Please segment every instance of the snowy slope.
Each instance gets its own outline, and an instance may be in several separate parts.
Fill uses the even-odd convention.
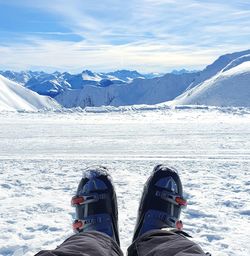
[[[224,68],[223,69],[222,71],[224,72],[245,62],[250,61],[250,54],[246,54],[248,55],[239,56],[241,57],[235,59],[231,62]]]
[[[49,97],[43,96],[41,96],[34,92],[14,82],[9,80],[1,75],[0,76],[0,111],[14,111],[19,110],[32,111],[36,111],[40,109],[54,109],[59,108],[59,104]]]
[[[96,86],[86,85],[80,90],[74,90],[66,91],[60,94],[55,98],[59,103],[65,107],[74,107],[99,106],[106,105],[119,106],[139,104],[155,104],[173,99],[182,93],[193,80],[197,73],[186,73],[180,75],[172,74],[168,74],[164,76],[151,79],[136,79],[132,82],[128,84],[112,84],[107,87],[101,88]]]
[[[202,83],[191,89],[175,99],[172,104],[185,105],[191,104],[194,105],[202,105],[225,106],[241,106],[250,107],[250,56],[246,54],[246,56],[238,58],[230,63],[229,65],[216,75]]]
[[[227,54],[221,56],[215,61],[211,64],[207,66],[204,70],[200,71],[198,75],[195,80],[191,83],[187,89],[188,90],[203,82],[208,79],[215,75],[219,72],[229,64],[236,59],[237,59],[245,55],[246,55],[250,54],[250,50],[246,50],[244,51]]]

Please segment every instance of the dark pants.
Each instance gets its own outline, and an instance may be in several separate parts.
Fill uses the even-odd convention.
[[[188,239],[183,234],[166,231],[153,230],[147,233],[137,239],[128,249],[128,256],[154,256],[152,255],[161,256],[202,256],[206,255],[198,245]],[[122,256],[123,254],[116,242],[105,234],[98,232],[93,231],[89,232],[84,232],[70,237],[54,250],[40,251],[36,256],[53,256],[55,255],[62,256]]]

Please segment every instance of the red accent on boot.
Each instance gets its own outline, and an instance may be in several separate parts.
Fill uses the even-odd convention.
[[[84,224],[82,221],[78,220],[77,220],[72,224],[73,230],[78,230],[82,228],[83,228]]]
[[[179,205],[183,206],[187,206],[187,201],[184,199],[180,197],[176,197],[175,200]]]
[[[80,196],[74,196],[73,198],[72,196],[71,203],[72,207],[73,206],[82,204],[84,202],[84,198]]]

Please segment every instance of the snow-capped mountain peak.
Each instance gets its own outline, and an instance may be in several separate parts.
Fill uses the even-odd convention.
[[[93,71],[88,70],[84,70],[82,73],[82,78],[83,80],[96,81],[100,81],[102,78],[96,73],[91,72]]]

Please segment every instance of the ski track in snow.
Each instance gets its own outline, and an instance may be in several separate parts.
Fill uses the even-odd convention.
[[[138,204],[144,183],[156,164],[165,163],[178,169],[183,182],[185,194],[190,205],[181,213],[185,228],[205,250],[211,252],[213,256],[235,255],[250,256],[249,240],[250,216],[250,201],[249,197],[250,187],[249,171],[250,163],[250,115],[246,114],[221,112],[217,110],[182,109],[176,110],[142,111],[130,111],[119,113],[0,113],[0,198],[1,204],[0,217],[0,255],[32,255],[40,250],[54,248],[72,234],[71,225],[74,215],[74,210],[70,205],[70,200],[76,189],[83,170],[86,166],[99,164],[107,166],[114,180],[118,196],[120,236],[123,252],[131,242],[133,230],[136,219]]]

